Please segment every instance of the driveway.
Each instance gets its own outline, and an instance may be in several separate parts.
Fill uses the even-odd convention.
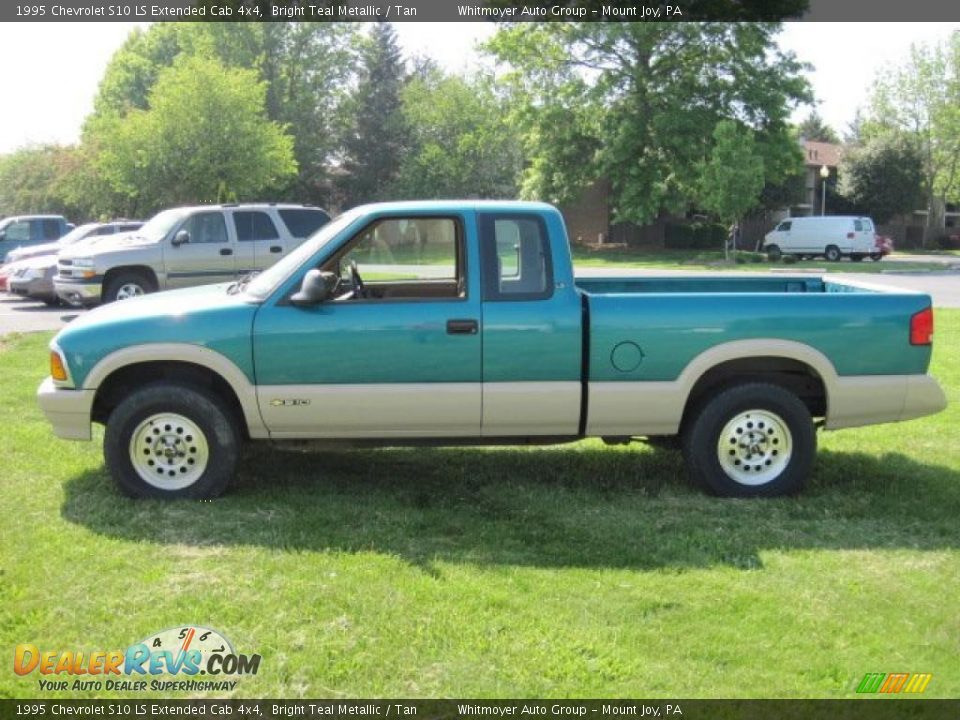
[[[25,300],[13,295],[0,293],[0,334],[58,330],[84,310],[66,307],[52,308],[40,302]]]
[[[41,303],[24,300],[12,295],[0,293],[0,334],[58,330],[86,310],[67,307],[51,308]],[[881,275],[867,274],[833,274],[838,280],[847,279],[929,293],[933,298],[935,307],[960,308],[960,272],[929,273],[888,272]],[[686,272],[625,268],[581,268],[575,273],[582,277],[614,276],[702,276],[702,272]],[[744,273],[749,277],[757,277],[758,273]]]

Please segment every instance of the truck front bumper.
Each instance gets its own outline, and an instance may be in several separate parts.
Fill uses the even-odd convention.
[[[37,393],[38,402],[47,419],[53,427],[55,435],[64,439],[89,441],[91,437],[91,413],[95,390],[91,390],[62,388],[55,385],[52,378],[47,377],[39,387]]]
[[[54,286],[57,297],[73,306],[85,306],[99,303],[101,299],[102,287],[102,282],[99,278],[88,281],[62,280],[58,278],[54,280]]]

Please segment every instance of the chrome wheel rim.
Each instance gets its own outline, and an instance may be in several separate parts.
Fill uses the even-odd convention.
[[[154,487],[170,491],[182,489],[196,482],[206,469],[209,458],[209,448],[204,434],[196,423],[184,416],[174,413],[160,413],[149,417],[140,423],[132,434],[129,447],[130,459],[134,469],[145,482]]]
[[[126,283],[119,288],[116,294],[116,300],[122,300],[134,297],[140,296],[145,294],[142,287],[134,283]]]
[[[743,485],[756,486],[771,482],[781,474],[790,462],[792,451],[792,436],[786,423],[776,414],[766,410],[755,409],[739,413],[726,423],[720,434],[717,445],[718,459],[721,467],[730,478]]]

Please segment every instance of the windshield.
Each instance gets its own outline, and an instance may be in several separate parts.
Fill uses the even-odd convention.
[[[63,246],[68,246],[82,239],[99,227],[99,223],[89,223],[77,227],[62,237],[56,242]]]
[[[180,208],[163,211],[157,214],[132,234],[139,237],[155,242],[161,241],[170,231],[189,211],[188,209]]]
[[[245,289],[246,293],[258,299],[263,299],[307,260],[354,220],[359,214],[351,210],[325,225],[306,241],[275,264],[255,277]]]

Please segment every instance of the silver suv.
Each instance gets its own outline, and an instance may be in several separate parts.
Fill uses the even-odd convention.
[[[274,204],[226,204],[175,208],[160,212],[135,232],[120,238],[103,240],[95,245],[61,251],[54,286],[58,297],[72,305],[87,305],[124,299],[155,291],[230,281],[249,272],[267,268],[329,221],[330,215],[320,208],[300,205]]]

